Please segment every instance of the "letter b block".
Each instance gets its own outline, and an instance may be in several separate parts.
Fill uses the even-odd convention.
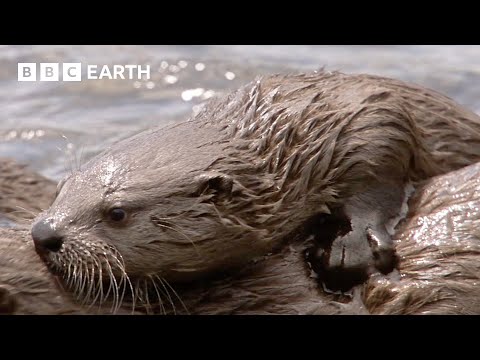
[[[17,73],[18,81],[36,81],[36,63],[18,63],[18,71]]]
[[[40,63],[40,81],[59,81],[59,64],[57,63]]]

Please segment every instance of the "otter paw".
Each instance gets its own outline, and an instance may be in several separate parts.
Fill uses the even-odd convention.
[[[397,257],[389,234],[380,227],[375,227],[369,224],[364,224],[360,221],[351,221],[352,227],[348,233],[336,237],[330,243],[320,242],[320,246],[316,250],[308,259],[313,269],[325,286],[325,287],[333,292],[339,291],[346,292],[356,285],[360,284],[367,280],[370,275],[379,272],[383,274],[387,274],[394,270],[397,264]]]
[[[360,193],[354,195],[344,201],[343,205],[335,209],[332,213],[332,220],[328,219],[333,226],[324,226],[316,231],[318,248],[316,261],[317,267],[317,272],[327,288],[334,290],[347,291],[352,287],[365,281],[371,274],[379,272],[383,274],[387,274],[394,270],[397,264],[397,259],[393,242],[390,235],[387,231],[387,225],[402,217],[403,206],[407,198],[406,188],[400,184],[379,184],[375,183]]]

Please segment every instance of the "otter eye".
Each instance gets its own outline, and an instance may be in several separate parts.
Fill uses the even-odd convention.
[[[110,220],[117,222],[120,222],[126,219],[127,215],[126,211],[120,208],[114,208],[110,210],[109,215]]]

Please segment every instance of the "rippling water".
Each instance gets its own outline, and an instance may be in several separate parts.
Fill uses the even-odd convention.
[[[253,79],[256,75],[283,72],[311,71],[324,67],[328,70],[340,70],[346,72],[365,72],[398,78],[433,88],[446,94],[475,111],[480,113],[480,46],[253,46],[240,45],[232,46],[0,46],[0,156],[11,157],[28,164],[46,176],[57,180],[77,162],[86,160],[113,142],[154,125],[187,119],[194,107],[214,95],[237,87]],[[151,65],[151,80],[88,80],[80,82],[17,82],[17,66],[18,62],[78,62],[101,65],[128,64]]]

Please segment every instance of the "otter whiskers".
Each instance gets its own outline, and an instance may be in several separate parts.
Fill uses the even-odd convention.
[[[61,134],[61,136],[65,142],[65,146],[63,149],[57,146],[57,150],[58,150],[65,156],[64,161],[64,168],[66,174],[67,172],[67,161],[69,166],[71,174],[81,169],[82,163],[83,154],[84,146],[80,147],[79,152],[77,147],[65,134]]]
[[[164,315],[168,314],[167,305],[175,315],[179,314],[173,297],[172,299],[171,292],[176,297],[184,309],[186,314],[190,314],[184,303],[178,294],[168,282],[163,278],[156,274],[150,274],[136,280],[135,285],[134,297],[138,302],[139,306],[143,307],[147,314],[154,314],[159,313]],[[159,308],[159,310],[155,310],[155,306]]]
[[[162,282],[163,283],[167,285],[171,290],[177,298],[188,315],[189,312],[187,308],[182,300],[178,294],[175,290],[169,283],[166,279],[163,279]],[[166,290],[167,292],[168,294],[168,290]]]
[[[26,213],[32,216],[33,218],[37,216],[38,214],[33,212],[33,211],[27,209],[23,207],[17,205],[16,208],[21,209],[19,210],[10,212],[12,213],[10,214],[19,213]],[[24,218],[24,220],[29,220],[29,218]]]
[[[61,273],[64,278],[66,287],[70,289],[76,299],[81,305],[90,308],[96,304],[100,307],[107,302],[112,302],[110,311],[115,314],[123,304],[127,290],[132,294],[132,313],[135,309],[135,298],[134,289],[124,266],[123,259],[115,248],[111,247],[96,246],[102,248],[104,256],[100,257],[94,252],[82,249],[75,251],[68,249],[64,250],[62,256],[63,261],[60,266],[58,259],[54,259],[57,265],[53,265],[53,270]],[[104,281],[108,281],[108,287],[105,293]],[[82,256],[84,251],[87,257]],[[115,272],[121,274],[116,276]]]

